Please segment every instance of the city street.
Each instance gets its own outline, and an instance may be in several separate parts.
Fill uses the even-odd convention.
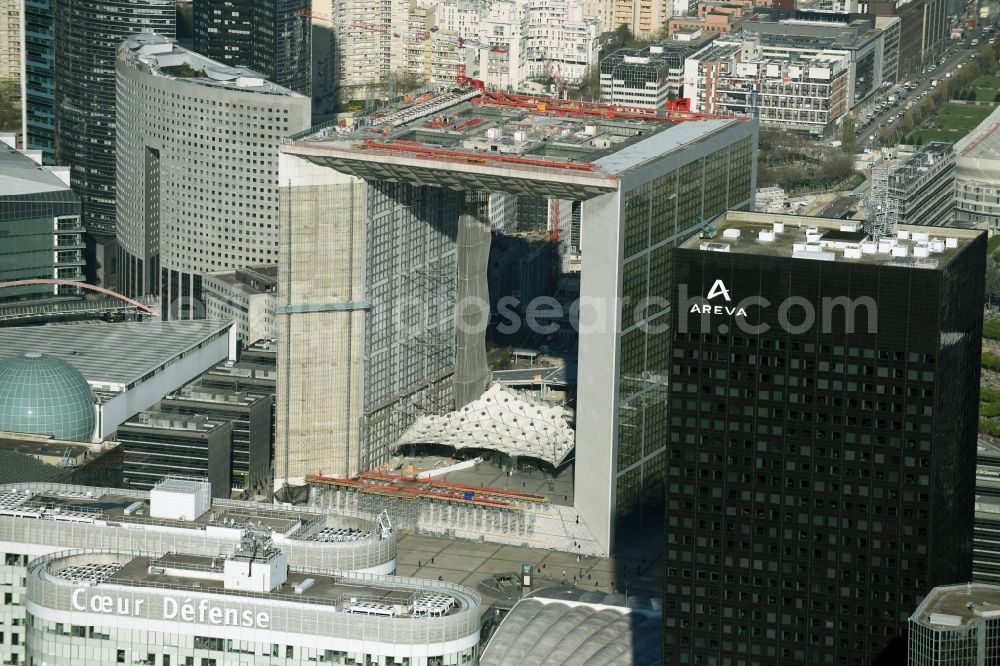
[[[915,89],[909,90],[905,89],[902,82],[880,94],[882,110],[867,120],[859,118],[857,122],[859,145],[872,148],[880,145],[879,133],[882,126],[891,129],[897,128],[907,109],[907,105],[912,102],[912,108],[917,108],[932,91],[937,83],[948,78],[948,74],[954,75],[959,65],[969,62],[972,55],[978,52],[979,44],[975,47],[970,46],[972,39],[980,39],[978,31],[956,42],[962,46],[956,45],[936,62],[927,66],[927,71],[911,77],[910,81],[917,84]],[[896,103],[890,105],[886,100],[891,96],[896,96]]]

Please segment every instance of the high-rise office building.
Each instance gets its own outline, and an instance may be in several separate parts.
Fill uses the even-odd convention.
[[[225,66],[174,44],[170,39],[155,35],[133,35],[121,46],[117,63],[118,242],[120,247],[121,289],[126,295],[160,294],[165,318],[204,317],[201,275],[209,272],[275,262],[278,250],[278,146],[283,137],[308,127],[310,119],[310,99],[272,83],[253,71]]]
[[[198,0],[194,5],[194,52],[226,65],[253,68],[270,81],[304,95],[311,95],[311,21],[306,14],[310,8],[309,0]]]
[[[270,81],[303,95],[311,95],[312,56],[311,51],[311,21],[299,13],[310,10],[310,0],[254,0],[252,18],[254,35],[253,40],[251,68],[262,73]]]
[[[18,145],[23,148],[23,137],[25,133],[24,121],[25,87],[26,82],[25,69],[25,5],[23,0],[0,0],[0,83],[10,88],[0,89],[4,96],[13,95],[10,100],[21,113],[15,127],[0,127],[0,130],[15,130],[21,139]]]
[[[171,0],[144,0],[133,2],[126,0],[65,0],[55,3],[55,121],[56,157],[59,163],[70,166],[72,187],[82,199],[84,227],[87,231],[91,262],[89,279],[99,276],[108,283],[114,270],[115,204],[115,58],[118,47],[127,36],[136,33],[156,33],[172,37],[175,33],[175,3]]]
[[[872,0],[868,5],[868,11],[878,17],[895,17],[899,19],[898,82],[920,73],[923,64],[936,57],[948,44],[948,13],[946,0],[919,0],[915,2],[900,2],[893,0]]]
[[[55,121],[54,117],[55,73],[54,17],[53,0],[24,0],[25,24],[25,108],[26,142],[29,149],[42,151],[44,164],[55,164]]]
[[[646,334],[643,322],[667,322],[667,310],[658,297],[668,293],[671,249],[728,208],[751,206],[755,180],[755,121],[725,118],[686,122],[648,113],[609,114],[594,123],[595,107],[558,107],[478,91],[453,89],[418,104],[360,121],[353,130],[321,128],[282,147],[281,173],[283,212],[277,293],[278,365],[278,431],[275,473],[279,482],[318,473],[347,475],[388,462],[399,437],[422,415],[442,415],[479,399],[487,384],[486,334],[489,304],[490,193],[501,192],[550,199],[549,206],[567,210],[547,219],[570,220],[580,200],[580,345],[569,354],[578,358],[576,461],[577,508],[601,549],[610,550],[616,529],[633,527],[643,516],[659,518],[665,469],[667,349],[669,335]]]
[[[901,226],[892,236],[873,241],[853,224],[831,219],[730,212],[717,223],[714,239],[691,239],[673,252],[675,295],[670,381],[666,523],[665,652],[667,663],[821,664],[869,664],[903,634],[910,612],[934,586],[971,578],[979,364],[986,234],[967,230]]]
[[[199,0],[193,3],[193,50],[198,53],[220,63],[232,66],[250,66],[252,59],[253,33],[253,0]]]

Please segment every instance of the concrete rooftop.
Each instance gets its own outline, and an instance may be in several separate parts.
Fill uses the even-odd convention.
[[[934,588],[917,608],[910,619],[925,624],[943,627],[973,624],[983,617],[1000,617],[1000,586],[971,583],[965,585],[955,585]]]
[[[170,39],[161,35],[145,33],[129,36],[119,51],[119,58],[133,66],[147,69],[153,76],[182,80],[188,83],[217,88],[291,97],[303,97],[300,94],[266,80],[264,75],[244,67],[235,67],[223,64],[180,46]]]
[[[366,533],[373,539],[375,527],[372,522],[358,518],[299,508],[289,508],[251,502],[214,500],[210,509],[193,520],[185,521],[151,517],[149,492],[96,489],[101,494],[77,492],[47,484],[38,484],[37,489],[0,488],[0,515],[16,516],[25,519],[43,519],[58,513],[60,520],[99,521],[143,527],[147,529],[165,529],[206,530],[209,526],[218,527],[238,526],[251,522],[260,524],[291,539],[307,541],[338,541],[336,532],[352,530]]]
[[[358,118],[352,127],[320,126],[292,137],[282,151],[364,179],[391,179],[421,185],[506,192],[583,200],[618,188],[617,178],[628,171],[703,140],[745,119],[726,117],[663,116],[605,105],[490,93],[461,87],[420,96],[411,105]]]
[[[240,596],[251,596],[261,598],[294,596],[294,602],[337,606],[345,608],[353,599],[383,606],[406,608],[414,594],[412,589],[394,587],[384,584],[364,584],[363,579],[345,575],[325,575],[314,572],[302,573],[290,567],[286,582],[269,592],[239,592]],[[158,558],[136,557],[127,562],[106,579],[107,583],[118,585],[161,586],[173,589],[214,593],[222,595],[234,594],[217,578],[222,574],[224,558],[174,553],[170,553]],[[459,594],[442,594],[453,604],[446,615],[470,608],[472,598]],[[171,575],[167,573],[150,573],[151,565],[183,571],[184,575]],[[314,582],[301,594],[294,593],[294,588],[309,578]],[[413,617],[405,610],[396,617]]]
[[[110,323],[87,322],[38,326],[0,328],[0,359],[32,352],[45,354],[62,359],[77,369],[89,383],[129,386],[174,358],[195,348],[207,339],[231,326],[232,322],[219,320],[191,320],[187,321],[158,321]]]
[[[964,246],[974,241],[981,232],[972,230],[906,225],[899,225],[897,237],[875,243],[864,233],[860,222],[828,218],[735,211],[729,211],[712,224],[717,233],[713,239],[692,237],[679,247],[686,249],[788,257],[800,259],[926,268],[941,268],[954,258]]]
[[[70,188],[57,176],[28,157],[0,142],[0,201],[7,197],[11,197],[42,193],[61,192],[65,194],[68,201],[72,199]]]

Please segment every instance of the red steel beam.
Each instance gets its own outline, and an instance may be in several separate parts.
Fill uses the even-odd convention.
[[[469,100],[475,104],[494,105],[518,108],[529,108],[548,112],[607,118],[618,118],[665,121],[672,122],[695,120],[726,119],[747,119],[743,116],[671,111],[664,115],[659,115],[652,111],[646,111],[604,103],[590,102],[568,102],[564,100],[534,97],[507,93],[486,92],[483,96]]]

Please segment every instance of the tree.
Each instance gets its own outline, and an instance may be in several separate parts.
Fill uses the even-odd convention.
[[[599,64],[592,64],[587,67],[582,78],[578,89],[578,93],[581,100],[588,101],[596,101],[600,99],[601,95],[600,72]]]
[[[988,44],[983,44],[979,50],[979,55],[978,68],[981,74],[992,74],[995,69],[997,64],[996,55],[992,46]]]
[[[385,92],[389,97],[398,96],[410,91],[423,87],[427,84],[427,79],[404,69],[398,69],[384,76],[382,82]]]
[[[931,96],[938,102],[943,102],[949,99],[949,86],[944,80],[938,83]]]
[[[16,131],[20,129],[21,122],[20,103],[20,93],[16,82],[12,79],[0,79],[0,131]]]
[[[1000,266],[995,259],[991,259],[988,264],[985,279],[985,294],[987,303],[994,304],[1000,301]]]
[[[841,148],[844,153],[852,156],[856,150],[856,124],[853,116],[848,116],[844,121],[842,127],[841,139],[842,143]]]
[[[892,134],[888,127],[883,126],[879,128],[878,137],[881,146],[889,146],[892,142]]]
[[[854,171],[854,160],[853,155],[835,152],[832,152],[824,161],[822,165],[821,172],[823,175],[823,179],[830,183],[834,183],[843,181],[850,177]]]
[[[617,48],[625,48],[633,41],[634,36],[630,28],[627,24],[623,23],[615,30],[615,43],[617,44]]]
[[[900,122],[900,132],[905,135],[910,133],[914,128],[915,123],[914,122],[913,114],[908,110],[904,115]]]

